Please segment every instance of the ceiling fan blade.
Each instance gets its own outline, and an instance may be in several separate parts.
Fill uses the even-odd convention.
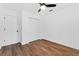
[[[42,10],[40,9],[37,11],[40,12]]]
[[[56,7],[56,4],[47,4],[46,7]]]
[[[52,9],[48,11],[50,12],[54,10],[52,10]]]
[[[39,2],[40,6],[45,5],[47,4],[43,3],[40,3]]]

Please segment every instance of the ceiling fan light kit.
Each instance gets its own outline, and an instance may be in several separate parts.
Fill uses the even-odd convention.
[[[40,10],[45,10],[46,8],[45,4],[44,6],[43,4],[40,8],[42,9]]]
[[[49,4],[43,3],[39,3],[40,5],[40,9],[37,11],[40,12],[41,10],[45,10],[46,8],[55,7],[56,7],[56,4]],[[53,11],[52,9],[51,11]]]

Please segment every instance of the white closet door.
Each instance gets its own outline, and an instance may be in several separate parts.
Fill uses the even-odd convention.
[[[0,16],[0,47],[4,45],[3,44],[4,40],[3,40],[5,35],[3,29],[4,29],[3,24],[3,18],[4,17]]]
[[[5,40],[4,45],[7,45],[12,44],[18,42],[17,37],[17,18],[15,16],[9,15],[11,16],[6,16],[5,21],[4,19],[4,24],[5,32],[4,30],[5,35],[4,40],[4,42]]]

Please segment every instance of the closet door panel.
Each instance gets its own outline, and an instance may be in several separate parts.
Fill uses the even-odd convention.
[[[5,24],[4,25],[5,29],[4,34],[5,32],[5,40],[4,38],[5,42],[4,45],[7,45],[19,42],[17,40],[17,18],[16,17],[11,15],[12,16],[7,16],[5,19]]]
[[[0,16],[0,47],[3,46],[4,40],[5,35],[3,29],[4,29],[3,24],[3,18],[4,17]]]

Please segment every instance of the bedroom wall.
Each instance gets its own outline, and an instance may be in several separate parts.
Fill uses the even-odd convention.
[[[63,11],[56,12],[55,16],[53,13],[52,15],[53,12],[43,16],[42,18],[44,26],[43,25],[44,28],[43,29],[44,33],[43,34],[45,39],[49,39],[47,40],[58,42],[62,44],[70,46],[74,48],[79,49],[79,4],[75,5],[77,4],[73,5],[71,5],[71,6],[67,8],[67,7],[63,9],[61,10]]]
[[[32,13],[28,12],[24,10],[23,9],[22,16],[22,44],[25,44],[31,41],[33,41],[41,38],[41,35],[40,34],[41,30],[40,27],[41,29],[40,24],[40,17]]]

